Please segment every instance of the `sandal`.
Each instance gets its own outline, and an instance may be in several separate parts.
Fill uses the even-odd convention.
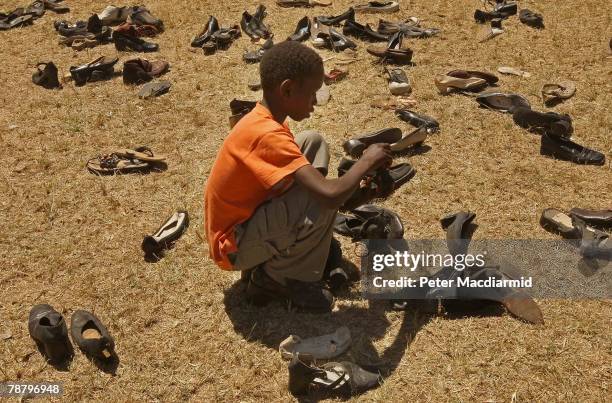
[[[354,241],[365,239],[403,239],[404,228],[400,218],[395,212],[375,205],[368,204],[359,207],[351,211],[354,217],[337,213],[334,226],[334,231],[341,235],[349,237]]]
[[[146,172],[154,168],[158,165],[161,165],[165,158],[161,156],[154,156],[153,152],[147,147],[139,147],[132,151],[124,149],[107,155],[103,155],[89,160],[86,165],[87,169],[92,173],[103,175],[123,173],[142,172]],[[141,159],[135,156],[145,157]]]

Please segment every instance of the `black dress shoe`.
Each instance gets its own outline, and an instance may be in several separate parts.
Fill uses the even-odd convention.
[[[260,37],[264,39],[268,39],[272,34],[271,30],[264,24],[263,20],[267,14],[265,10],[267,9],[264,5],[260,4],[256,9],[255,13],[253,14],[253,18],[255,25],[255,31]]]
[[[540,151],[541,155],[549,156],[558,159],[573,162],[578,164],[601,165],[605,164],[605,157],[602,153],[592,150],[573,142],[567,138],[546,134],[542,136]]]
[[[522,9],[519,14],[519,18],[522,23],[526,25],[530,26],[534,28],[540,29],[544,28],[543,17],[540,13],[535,13],[528,9]]]
[[[528,107],[518,107],[513,112],[513,121],[521,127],[541,134],[546,133],[557,136],[570,137],[573,132],[572,120],[570,116],[566,114],[562,115],[554,112],[546,112],[546,113],[534,111]]]
[[[78,310],[72,315],[71,322],[71,335],[73,340],[85,354],[91,357],[106,360],[112,358],[114,347],[114,341],[107,329],[96,316],[89,312],[82,310]]]
[[[287,40],[294,41],[299,41],[301,42],[306,40],[310,37],[310,33],[311,23],[309,18],[306,16],[299,21],[295,30],[293,34],[289,36]]]
[[[159,48],[158,44],[147,42],[139,38],[134,37],[126,35],[115,31],[112,36],[113,41],[117,50],[122,51],[130,50],[138,52],[156,52]]]
[[[114,66],[119,59],[115,57],[101,57],[91,62],[80,66],[70,66],[70,73],[75,83],[75,85],[80,86],[90,81],[111,78],[114,73]]]
[[[425,126],[428,133],[435,133],[439,131],[439,125],[438,121],[433,118],[426,115],[418,114],[416,112],[405,109],[399,109],[394,112],[402,120],[416,127],[420,127]]]
[[[210,16],[208,21],[205,26],[205,29],[193,39],[191,43],[191,47],[200,47],[210,40],[212,34],[219,30],[219,25],[217,20],[214,16]]]
[[[322,24],[330,26],[340,25],[338,24],[343,21],[348,20],[355,21],[355,11],[351,6],[347,11],[340,15],[336,16],[321,16],[317,17],[318,21]]]
[[[56,67],[52,61],[47,63],[39,63],[37,66],[37,70],[32,76],[32,81],[36,84],[41,86],[47,89],[62,88],[61,84],[59,83],[58,76],[58,71]],[[41,69],[42,65],[45,67]]]
[[[330,37],[329,44],[331,45],[331,49],[336,52],[339,52],[349,48],[354,49],[358,46],[354,42],[345,36],[344,36],[332,28],[328,31],[330,32]]]
[[[373,41],[389,41],[389,35],[382,34],[375,31],[367,24],[365,26],[353,20],[348,20],[344,23],[343,30],[343,34],[352,36],[363,39]]]
[[[73,353],[71,344],[68,338],[67,327],[63,317],[49,305],[45,304],[41,304],[33,307],[29,315],[28,324],[28,328],[30,335],[34,340],[41,351],[48,360],[55,364],[60,364],[69,360]]]
[[[271,36],[258,50],[254,51],[248,51],[243,54],[243,60],[248,63],[259,63],[266,51],[270,49],[274,44]]]

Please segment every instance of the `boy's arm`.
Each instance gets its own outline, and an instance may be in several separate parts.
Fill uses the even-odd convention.
[[[335,179],[327,179],[316,169],[311,165],[306,165],[297,170],[294,176],[296,181],[309,190],[314,197],[322,204],[331,209],[337,209],[349,199],[360,183],[364,175],[368,172],[381,166],[390,165],[392,159],[390,149],[388,144],[374,144],[367,148],[360,159],[350,168],[346,174],[339,178]]]

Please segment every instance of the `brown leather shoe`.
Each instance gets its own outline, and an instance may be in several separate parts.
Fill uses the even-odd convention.
[[[572,208],[569,212],[570,215],[578,218],[589,224],[594,226],[603,227],[607,228],[612,226],[612,209],[596,210],[590,209]]]

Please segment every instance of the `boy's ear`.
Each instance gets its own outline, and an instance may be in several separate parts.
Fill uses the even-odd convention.
[[[279,87],[281,95],[288,97],[290,97],[293,91],[294,82],[288,78],[281,83]]]

